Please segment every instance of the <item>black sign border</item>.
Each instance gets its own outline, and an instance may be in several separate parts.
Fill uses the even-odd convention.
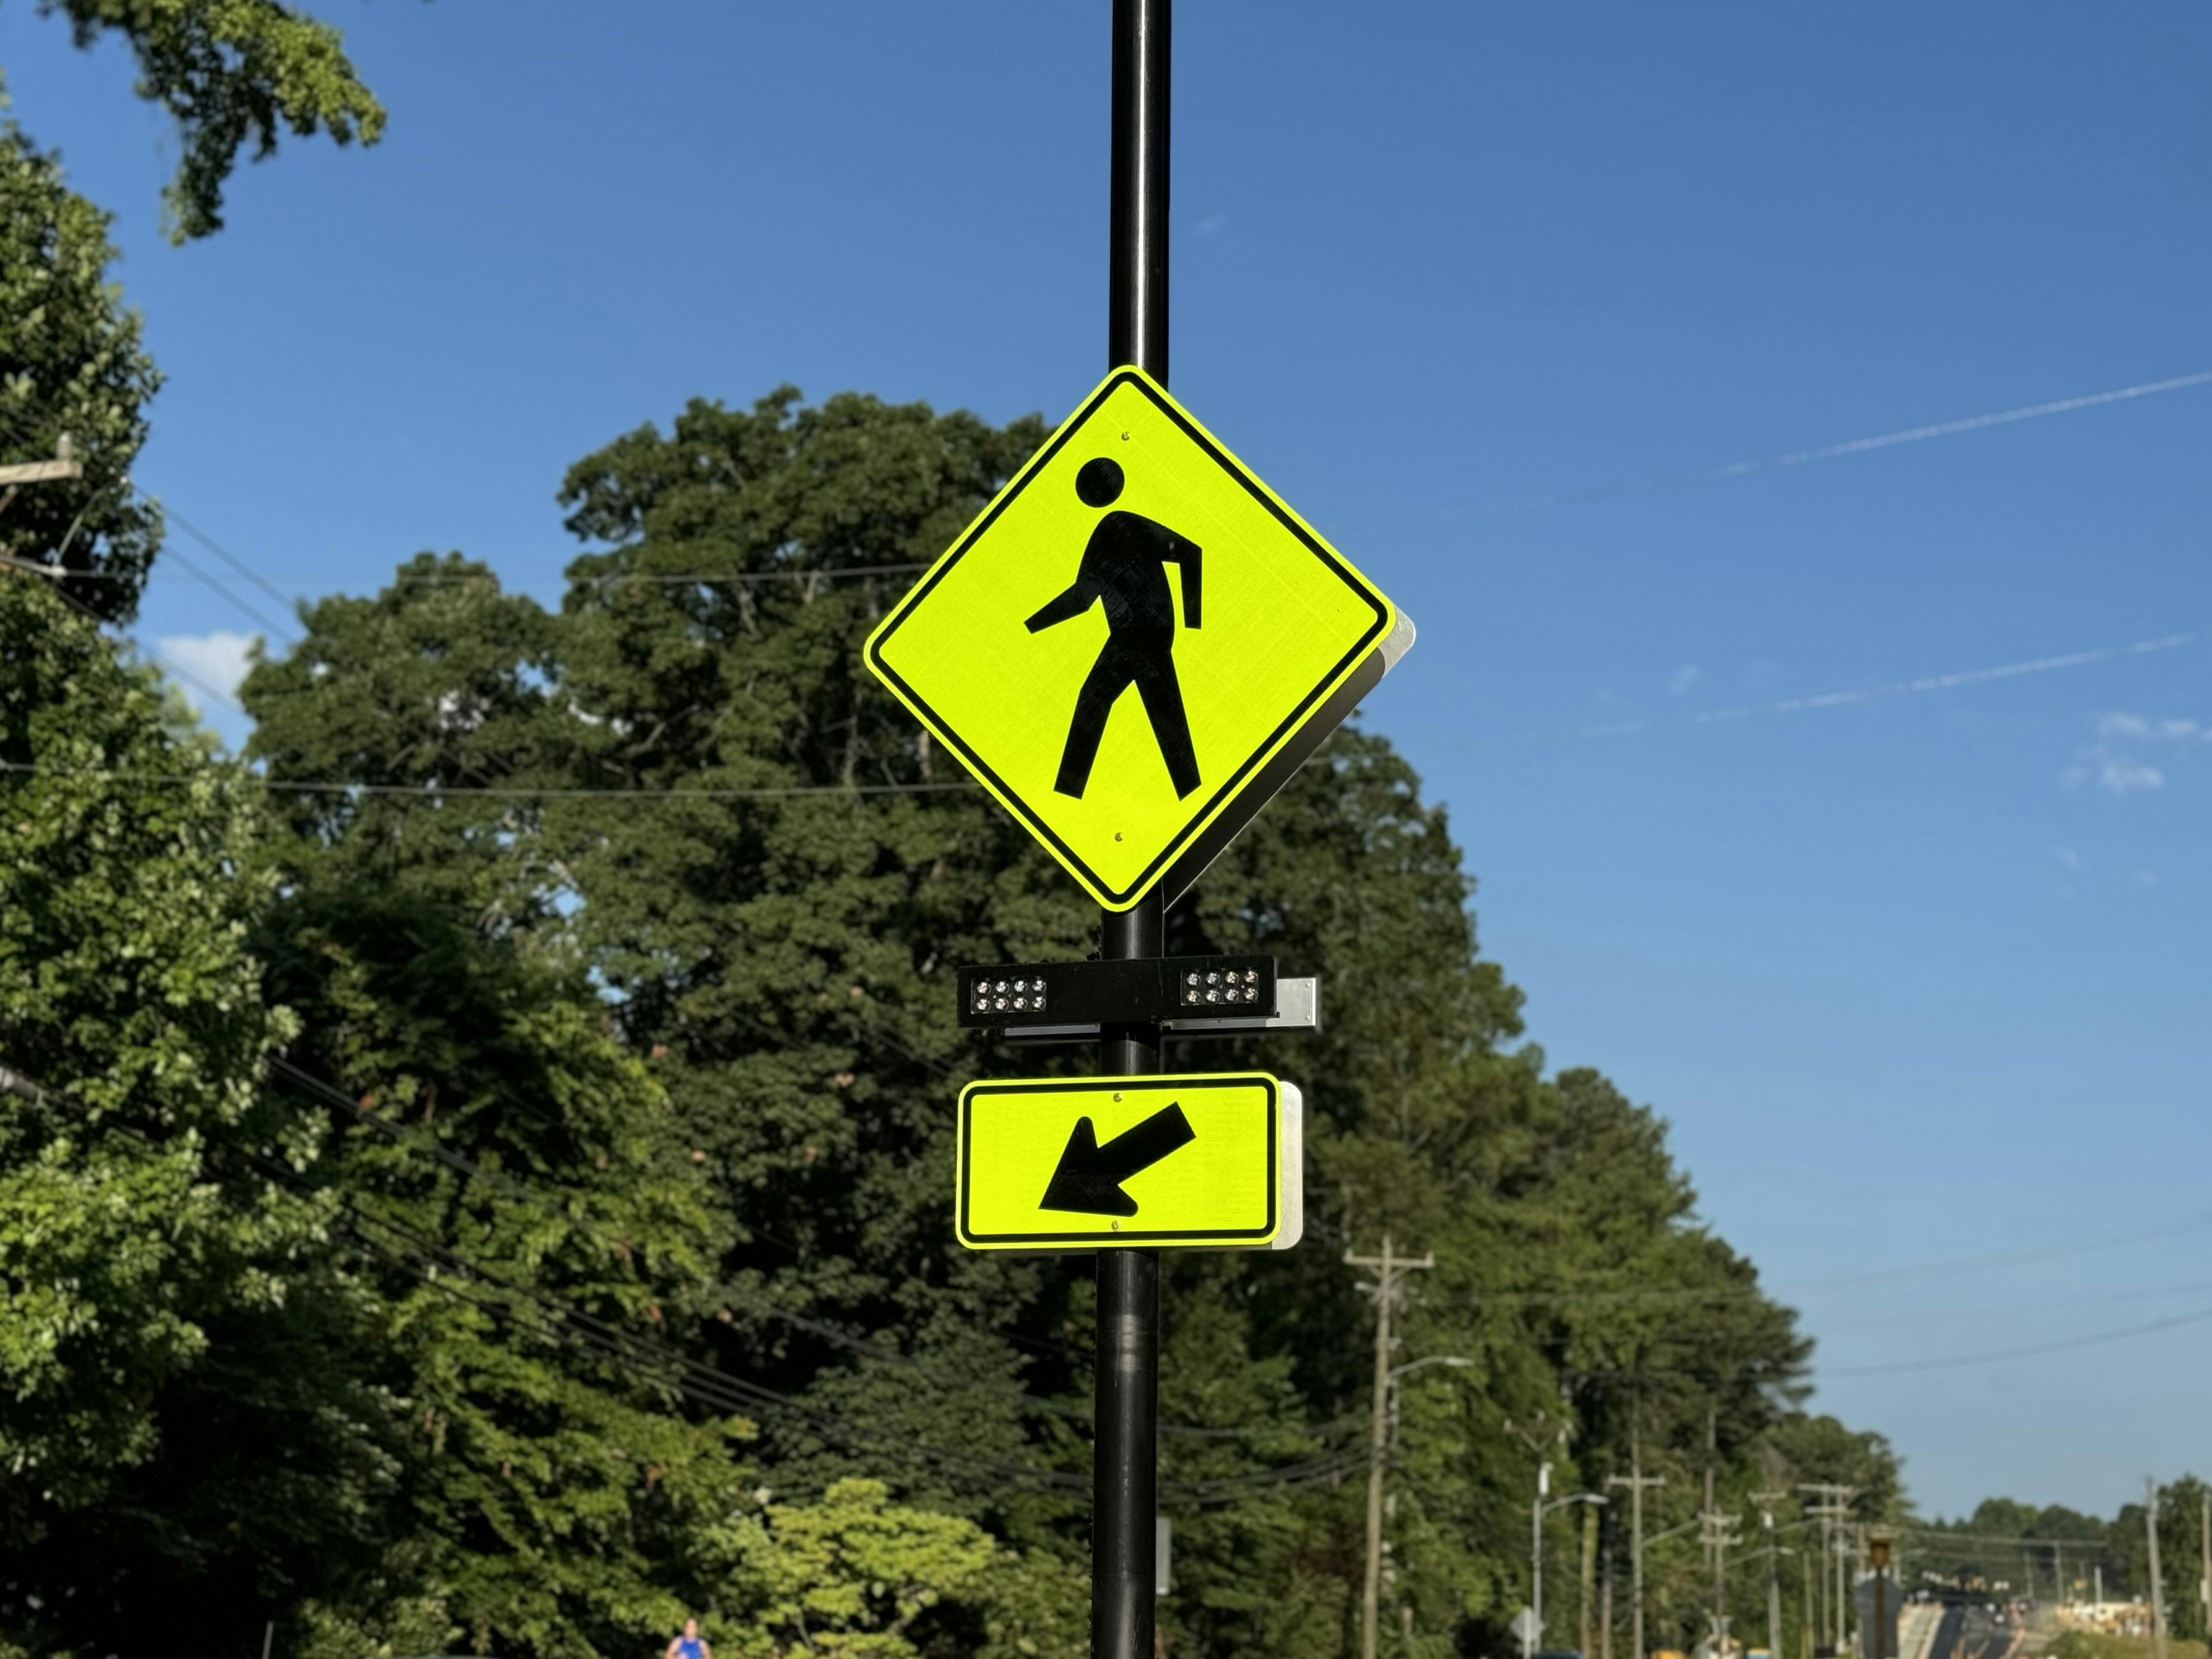
[[[959,1162],[957,1197],[957,1230],[963,1244],[1016,1245],[1029,1244],[1083,1249],[1110,1249],[1167,1241],[1218,1241],[1223,1244],[1250,1243],[1271,1238],[1280,1227],[1281,1146],[1280,1134],[1281,1098],[1279,1081],[1268,1074],[1211,1073],[1174,1077],[1011,1080],[973,1083],[963,1090],[959,1109]],[[1256,1086],[1266,1089],[1267,1155],[1272,1178],[1268,1181],[1267,1224],[1260,1229],[1165,1230],[1098,1233],[979,1233],[970,1226],[972,1103],[978,1096],[1007,1093],[1036,1094],[1164,1091],[1191,1093],[1208,1089]]]
[[[1389,607],[1377,604],[1363,579],[1355,576],[1342,558],[1304,527],[1250,474],[1133,368],[1122,368],[1112,373],[1055,436],[1030,458],[986,513],[975,522],[934,568],[901,600],[866,645],[868,660],[973,771],[988,780],[1000,799],[1115,908],[1127,908],[1152,885],[1199,834],[1210,816],[1230,802],[1280,740],[1297,728],[1336,683],[1382,638],[1389,625]],[[1376,612],[1371,626],[1252,751],[1129,885],[1115,889],[1047,825],[1023,796],[971,749],[915,689],[885,662],[882,650],[915,609],[1116,389],[1132,384]]]

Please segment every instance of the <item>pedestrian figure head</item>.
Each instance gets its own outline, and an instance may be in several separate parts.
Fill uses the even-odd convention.
[[[1123,471],[1115,461],[1102,457],[1088,461],[1079,471],[1076,482],[1076,492],[1085,503],[1094,507],[1103,507],[1114,502],[1121,492],[1124,482]]]

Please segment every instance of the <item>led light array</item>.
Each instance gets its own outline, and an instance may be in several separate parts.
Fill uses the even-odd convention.
[[[1257,970],[1231,971],[1189,971],[1183,975],[1182,1000],[1185,1005],[1237,1005],[1258,1002]]]
[[[973,984],[972,1004],[975,1012],[1043,1012],[1047,1006],[1047,984],[1042,975],[994,979],[980,975]]]

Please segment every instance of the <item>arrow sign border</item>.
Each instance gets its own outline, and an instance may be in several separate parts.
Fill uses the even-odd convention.
[[[1283,1225],[1284,1085],[1269,1073],[1182,1074],[1141,1077],[991,1080],[969,1084],[961,1092],[957,1122],[956,1231],[962,1243],[970,1248],[1036,1247],[1045,1250],[1090,1250],[1129,1247],[1166,1247],[1271,1249]],[[1266,1220],[1261,1227],[1225,1229],[1124,1229],[1111,1231],[1066,1229],[1029,1232],[977,1234],[969,1225],[971,1164],[967,1153],[972,1126],[972,1103],[978,1097],[994,1094],[1155,1094],[1179,1100],[1188,1110],[1197,1097],[1220,1087],[1256,1087],[1266,1091],[1267,1175]]]

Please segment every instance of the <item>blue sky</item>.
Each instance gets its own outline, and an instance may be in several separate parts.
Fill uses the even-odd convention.
[[[1755,1257],[1820,1340],[1820,1405],[1893,1436],[1923,1507],[1952,1511],[1992,1491],[2110,1510],[2150,1470],[2212,1466],[2201,1405],[2212,1322],[1997,1364],[1870,1376],[1850,1370],[2066,1340],[2212,1309],[2212,1194],[2202,1176],[2212,1046],[2212,641],[1808,708],[1771,705],[2212,630],[2210,385],[1732,477],[1616,494],[1606,488],[2212,369],[2212,10],[2186,3],[1340,5],[1218,0],[1177,19],[1173,382],[1181,398],[1417,617],[1423,642],[1369,706],[1450,809],[1476,872],[1484,945],[1529,993],[1533,1031],[1556,1064],[1596,1063],[1668,1116],[1712,1222]],[[180,252],[160,241],[157,195],[176,145],[113,50],[81,56],[27,6],[0,10],[14,112],[118,219],[122,278],[169,378],[138,478],[288,593],[367,589],[414,550],[460,548],[550,600],[568,551],[552,494],[569,461],[696,394],[746,402],[783,381],[1011,416],[1070,409],[1103,371],[1105,4],[532,5],[325,2],[393,117],[372,152],[297,144],[237,179],[223,234]],[[254,623],[171,563],[155,575],[139,634],[217,676]]]

